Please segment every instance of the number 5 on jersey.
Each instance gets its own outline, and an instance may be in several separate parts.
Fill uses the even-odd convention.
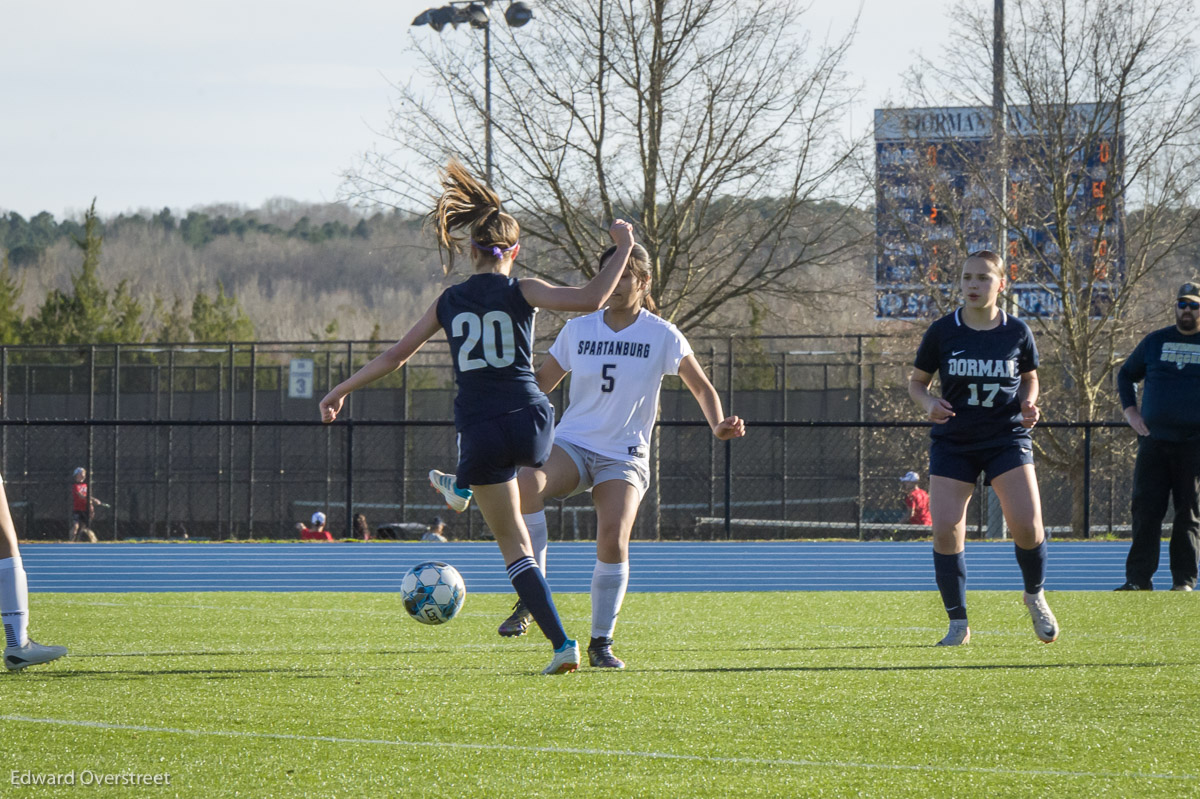
[[[601,392],[610,393],[614,390],[615,382],[615,376],[609,372],[616,368],[617,364],[603,364],[601,373],[602,379]]]
[[[512,320],[507,312],[495,310],[481,316],[468,312],[458,313],[451,322],[451,336],[465,338],[458,352],[458,366],[461,373],[489,367],[502,368],[513,365],[516,355],[515,338]],[[481,345],[482,358],[476,356],[477,345]]]

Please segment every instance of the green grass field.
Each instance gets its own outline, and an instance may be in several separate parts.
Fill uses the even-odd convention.
[[[964,648],[933,648],[946,629],[936,593],[629,594],[618,631],[616,652],[630,664],[628,670],[542,677],[550,646],[540,636],[501,640],[493,630],[509,609],[509,596],[471,594],[459,619],[438,628],[408,620],[394,595],[306,593],[34,594],[32,632],[40,641],[70,645],[70,658],[0,678],[3,796],[444,796],[448,797],[1195,796],[1200,792],[1199,594],[1055,593],[1049,597],[1065,632],[1052,646],[1037,642],[1018,593],[971,592],[972,643]],[[169,787],[79,786],[84,774],[170,774]],[[585,637],[590,614],[587,595],[557,596],[569,633]],[[12,786],[11,779],[75,771],[76,787]]]

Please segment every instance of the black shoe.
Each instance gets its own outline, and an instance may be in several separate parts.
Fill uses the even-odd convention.
[[[514,606],[512,614],[497,628],[499,635],[505,637],[515,637],[524,635],[533,620],[533,616],[519,599]]]
[[[1184,592],[1191,592],[1194,590],[1192,585],[1185,583],[1177,583],[1172,586],[1171,591]]]
[[[1132,582],[1127,582],[1115,589],[1115,591],[1153,591],[1153,584],[1151,580],[1144,585]]]
[[[603,668],[624,669],[626,664],[612,653],[613,638],[608,637],[602,638],[591,638],[588,647],[589,665],[596,668]]]

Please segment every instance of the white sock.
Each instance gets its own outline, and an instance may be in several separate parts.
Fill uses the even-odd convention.
[[[592,620],[592,638],[611,638],[629,581],[629,562],[612,564],[596,560],[591,586]]]
[[[544,576],[547,571],[546,565],[548,544],[548,526],[544,509],[530,514],[523,514],[523,518],[530,535],[534,556]]]
[[[6,647],[24,646],[27,642],[28,612],[28,594],[26,574],[19,556],[0,560],[0,616],[3,620]]]

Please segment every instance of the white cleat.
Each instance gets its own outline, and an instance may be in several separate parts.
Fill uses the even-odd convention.
[[[568,638],[559,650],[555,650],[554,657],[550,664],[543,671],[543,675],[552,675],[573,672],[578,669],[580,662],[580,655],[577,641]]]
[[[1030,613],[1036,635],[1043,643],[1050,643],[1056,641],[1060,630],[1056,619],[1046,601],[1044,591],[1040,591],[1035,594],[1023,593],[1023,600]]]
[[[967,620],[951,619],[949,625],[949,629],[947,634],[942,640],[938,642],[937,646],[957,646],[969,643],[971,635]]]
[[[66,655],[68,651],[66,647],[49,645],[42,645],[30,639],[23,647],[7,647],[4,652],[4,667],[10,671],[18,671],[29,666],[50,662]]]
[[[473,492],[469,489],[458,489],[456,485],[456,479],[454,475],[446,474],[435,469],[429,472],[429,479],[432,486],[442,494],[448,506],[457,513],[463,512],[468,508]]]

